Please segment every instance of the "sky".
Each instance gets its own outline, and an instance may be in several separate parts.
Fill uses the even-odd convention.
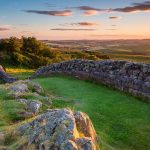
[[[142,0],[0,0],[0,38],[7,38],[13,36],[19,37],[24,36],[33,36],[41,40],[90,40],[113,39],[137,39],[150,38],[150,1]]]

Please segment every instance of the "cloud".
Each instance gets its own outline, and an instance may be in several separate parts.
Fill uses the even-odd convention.
[[[11,29],[7,28],[0,27],[0,31],[7,31]]]
[[[96,29],[81,29],[67,28],[54,28],[49,30],[53,30],[64,31],[94,31]]]
[[[58,24],[61,26],[95,26],[100,25],[98,23],[94,22],[88,22],[84,21],[86,22],[80,22],[74,23],[70,23]]]
[[[24,10],[25,12],[30,13],[40,14],[44,15],[57,16],[70,16],[74,13],[70,10],[56,11],[47,11],[33,10]]]
[[[6,31],[16,29],[16,27],[10,24],[2,24],[4,25],[0,25],[0,31]]]
[[[98,14],[100,12],[104,11],[104,9],[92,8],[94,7],[86,6],[81,6],[77,7],[72,7],[79,10],[84,11],[84,15],[86,16],[90,16]]]
[[[133,3],[132,6],[125,7],[121,8],[117,8],[111,10],[113,11],[124,12],[126,13],[135,12],[150,12],[150,1],[146,1],[146,2],[137,3]]]
[[[73,9],[77,9],[83,11],[84,15],[86,16],[90,16],[95,15],[101,12],[108,12],[106,13],[114,11],[112,12],[122,12],[126,13],[135,12],[150,12],[150,1],[146,1],[144,2],[138,3],[134,3],[130,6],[120,8],[116,8],[112,9],[110,8],[104,9],[96,8],[88,6],[82,6],[76,7],[72,7]],[[111,18],[114,19],[119,19],[117,18]]]
[[[87,10],[89,11],[85,11],[84,14],[86,16],[90,16],[95,15],[99,13],[99,11],[93,10]]]
[[[94,26],[99,25],[97,23],[93,22],[79,22],[78,24],[82,26]]]
[[[95,22],[79,22],[77,23],[71,23],[71,25],[75,25],[84,26],[97,26],[99,24]]]
[[[122,18],[123,17],[114,16],[110,16],[109,19],[113,20],[117,20]]]

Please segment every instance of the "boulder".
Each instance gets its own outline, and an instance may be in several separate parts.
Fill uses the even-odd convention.
[[[39,111],[42,106],[42,103],[38,101],[34,100],[32,100],[27,103],[28,105],[27,104],[27,109],[28,111],[33,113],[34,114],[38,114]]]
[[[10,85],[10,90],[15,93],[24,93],[29,91],[27,84],[23,83],[19,83],[15,84],[11,86]]]
[[[26,149],[41,150],[92,150],[96,150],[97,148],[96,134],[93,126],[89,118],[86,114],[80,112],[74,113],[69,109],[52,109],[54,110],[49,110],[45,113],[36,117],[34,120],[28,123],[22,125],[17,128],[14,133],[19,137],[23,137],[23,136],[27,137],[27,140],[18,147],[18,150]],[[84,125],[84,127],[80,126]],[[78,118],[81,117],[80,119]],[[90,128],[90,133],[89,131]]]

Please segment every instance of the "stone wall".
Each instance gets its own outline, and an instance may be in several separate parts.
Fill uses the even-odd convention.
[[[70,75],[76,77],[80,79],[91,80],[97,82],[102,83],[108,86],[113,87],[122,91],[124,91],[132,94],[133,95],[149,101],[150,103],[150,64],[139,63],[135,63],[124,61],[116,61],[108,60],[100,61],[80,60],[73,60],[71,61],[66,61],[61,63],[57,63],[47,66],[41,68],[37,70],[33,76],[33,77],[42,76],[46,76],[58,74],[63,74]]]

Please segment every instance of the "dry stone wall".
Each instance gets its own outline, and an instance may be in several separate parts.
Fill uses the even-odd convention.
[[[58,74],[64,74],[73,76],[79,78],[79,79],[90,80],[97,82],[102,83],[108,86],[113,87],[122,91],[124,91],[141,98],[149,101],[150,103],[150,64],[138,63],[129,62],[125,61],[118,61],[108,60],[100,61],[80,60],[73,60],[69,61],[66,61],[61,63],[57,63],[47,66],[41,68],[37,70],[33,76],[33,77],[42,76],[46,76]]]

